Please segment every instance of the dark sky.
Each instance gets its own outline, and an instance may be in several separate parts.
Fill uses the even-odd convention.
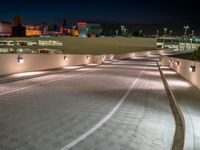
[[[173,21],[178,22],[200,21],[200,7],[194,0],[189,0],[187,3],[182,0],[167,0],[169,1],[161,0],[104,0],[53,0],[55,1],[47,0],[1,0],[0,11],[0,20],[11,21],[13,15],[19,15],[23,16],[24,24],[34,24],[39,23],[43,21],[53,22],[63,20],[64,18],[69,22],[73,23],[79,20],[83,20],[102,21],[118,23],[156,23]]]

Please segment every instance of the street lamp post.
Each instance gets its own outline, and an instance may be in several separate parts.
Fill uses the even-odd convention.
[[[142,30],[139,31],[140,36],[142,36]]]
[[[164,39],[163,44],[163,48],[165,48],[165,37],[166,39],[167,28],[164,28]]]
[[[184,50],[186,50],[186,41],[187,31],[189,28],[189,26],[184,26],[185,31],[184,36],[185,34],[185,45]]]
[[[170,31],[170,35],[171,41],[173,44],[173,39],[172,35],[173,31],[171,29]]]
[[[164,36],[166,36],[167,30],[167,28],[164,28]]]
[[[172,36],[173,31],[171,29],[170,32],[170,36]]]
[[[121,25],[121,29],[122,37],[124,34],[124,30],[125,26],[123,25]]]
[[[159,30],[155,31],[157,32],[157,37],[159,37]]]
[[[194,30],[192,30],[191,39],[191,51],[193,47],[192,46],[193,42]]]

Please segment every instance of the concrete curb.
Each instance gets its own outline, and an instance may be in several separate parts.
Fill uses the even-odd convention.
[[[169,98],[170,105],[173,113],[176,124],[176,126],[174,138],[172,148],[172,150],[182,150],[184,149],[185,133],[185,120],[182,112],[178,103],[177,102],[176,98],[175,98],[174,94],[169,86],[169,85],[158,63],[157,63],[163,82],[167,95]]]

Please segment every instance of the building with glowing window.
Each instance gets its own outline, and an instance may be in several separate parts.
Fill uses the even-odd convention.
[[[27,25],[26,28],[26,36],[40,36],[42,34],[40,26],[33,26]]]
[[[12,34],[12,24],[8,22],[0,22],[0,36],[11,36]]]
[[[79,32],[79,37],[99,37],[101,35],[102,31],[101,25],[99,24],[93,24],[85,22],[78,22],[77,24]]]

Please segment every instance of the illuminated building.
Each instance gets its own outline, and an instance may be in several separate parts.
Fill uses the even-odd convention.
[[[78,37],[79,33],[79,31],[75,29],[71,29],[65,28],[62,26],[60,28],[60,33],[61,35],[65,35],[69,36]]]
[[[99,37],[101,35],[102,31],[101,25],[99,24],[89,24],[87,25],[88,27],[88,36],[91,37]]]
[[[70,29],[64,28],[66,27],[61,26],[60,29],[60,34],[63,35],[70,35]]]
[[[11,36],[12,32],[12,24],[8,22],[0,22],[0,36]]]
[[[31,26],[27,25],[26,28],[26,36],[40,36],[42,34],[41,29],[39,26]]]
[[[82,38],[87,37],[88,31],[87,23],[85,22],[79,22],[77,23],[79,32],[79,37],[84,37]]]
[[[74,37],[78,37],[79,35],[79,31],[77,30],[70,30],[70,35]]]
[[[102,32],[101,25],[99,24],[89,24],[85,22],[79,22],[77,23],[79,32],[79,37],[98,37],[100,36]]]
[[[13,25],[14,27],[18,26],[22,26],[22,16],[14,16],[13,19]]]

